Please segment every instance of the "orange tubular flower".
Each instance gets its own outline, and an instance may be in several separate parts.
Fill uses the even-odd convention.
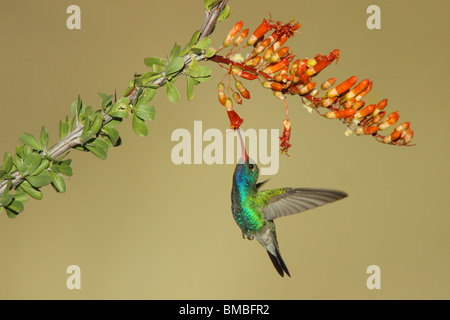
[[[264,51],[270,44],[271,42],[270,38],[268,38],[264,40],[257,44],[258,45],[254,48],[249,57],[254,57],[258,55]]]
[[[367,127],[359,127],[355,130],[355,134],[358,135],[373,135],[377,133],[378,129],[378,127],[376,126],[371,126]]]
[[[321,106],[324,107],[328,107],[332,105],[337,99],[337,96],[336,96],[332,98],[327,98],[322,100],[321,102]]]
[[[230,128],[233,129],[239,129],[239,128],[243,122],[243,119],[239,117],[239,115],[233,110],[228,110],[227,112],[230,122]]]
[[[355,97],[366,89],[370,81],[369,79],[366,79],[362,81],[357,85],[350,91],[344,96],[344,101],[351,99]]]
[[[285,34],[278,39],[273,45],[273,51],[277,51],[289,38],[290,37]]]
[[[329,79],[322,84],[321,87],[322,90],[326,90],[330,88],[330,87],[334,85],[337,79],[335,78],[331,78]]]
[[[379,113],[379,114],[368,121],[367,124],[374,125],[379,123],[385,115],[386,113],[386,111],[383,111]],[[376,113],[376,110],[375,111]],[[372,115],[373,117],[373,114]]]
[[[382,142],[387,144],[395,141],[399,139],[401,135],[401,132],[394,132],[389,135],[383,138]]]
[[[373,113],[373,117],[376,117],[387,105],[388,99],[384,99],[380,101],[377,105]]]
[[[225,47],[229,46],[235,37],[239,32],[241,29],[243,25],[243,21],[241,21],[235,24],[235,25],[230,31],[225,39],[223,43],[224,48]]]
[[[399,118],[398,111],[395,112],[390,114],[387,119],[382,122],[378,125],[379,130],[383,130],[391,126],[397,122]]]
[[[289,49],[289,47],[284,47],[280,49],[270,57],[270,61],[273,63],[275,63],[277,62],[288,53]]]
[[[248,80],[254,80],[258,78],[257,76],[251,73],[244,71],[243,71],[240,69],[233,67],[231,71],[232,71],[232,73],[238,76]]]
[[[223,83],[219,83],[218,86],[218,95],[219,101],[224,107],[226,104],[226,98],[227,98],[225,94],[225,87]]]
[[[249,92],[240,81],[236,81],[235,85],[236,87],[240,92],[243,98],[244,97],[246,99],[250,99],[250,94]]]
[[[233,92],[232,96],[236,103],[241,104],[242,104],[242,99],[240,95],[236,92]]]
[[[272,28],[270,24],[264,19],[260,26],[258,27],[250,37],[247,42],[247,46],[251,46],[260,38]]]
[[[337,111],[331,111],[326,113],[325,116],[326,118],[331,119],[341,119],[349,117],[355,114],[356,110],[352,108],[348,108],[350,109],[345,109]]]
[[[364,91],[363,91],[355,97],[357,101],[359,101],[371,90],[373,82],[371,80],[368,85]]]
[[[354,116],[355,119],[359,119],[363,118],[368,115],[372,113],[375,109],[376,105],[375,104],[371,104],[358,111]]]
[[[224,56],[216,54],[206,59],[220,64],[226,71],[227,81],[223,80],[218,86],[218,95],[220,103],[226,107],[231,127],[236,129],[244,122],[233,109],[233,99],[237,105],[250,98],[250,93],[236,77],[247,80],[258,79],[262,86],[272,90],[274,96],[283,101],[286,117],[283,134],[280,138],[280,152],[287,154],[290,145],[291,126],[289,121],[287,95],[300,96],[304,106],[310,112],[314,109],[322,116],[329,119],[339,119],[347,128],[346,135],[372,135],[377,141],[392,145],[409,145],[414,134],[409,121],[396,126],[392,133],[384,137],[380,132],[394,125],[399,119],[398,112],[393,112],[384,120],[388,100],[384,99],[375,104],[366,104],[364,97],[372,90],[373,82],[369,79],[365,79],[357,83],[357,77],[353,76],[336,85],[336,77],[329,78],[319,86],[313,79],[334,62],[338,63],[340,56],[340,50],[336,49],[327,54],[318,54],[313,58],[299,58],[293,61],[295,56],[285,44],[289,39],[293,37],[301,25],[292,20],[285,24],[278,21],[264,19],[249,38],[249,29],[241,30],[243,26],[242,20],[235,24],[224,40],[223,47],[229,46],[229,52]],[[235,80],[235,84],[238,92],[233,88],[229,88],[231,78]],[[241,55],[241,50],[248,48],[249,53]],[[320,108],[328,108],[324,113]],[[271,36],[265,36],[271,30]]]
[[[273,82],[265,81],[261,84],[266,88],[271,89],[278,91],[281,91],[284,87],[283,85],[277,82]]]
[[[263,70],[263,72],[268,74],[272,74],[276,72],[289,65],[291,59],[289,57],[285,57],[280,60],[280,61],[276,63],[271,65]]]
[[[246,29],[242,31],[239,35],[234,41],[234,43],[233,41],[234,46],[239,46],[248,35],[249,31],[249,29]]]
[[[299,89],[299,93],[300,95],[304,95],[313,90],[316,84],[315,82],[313,83],[309,82],[311,83],[307,83],[309,84],[303,86],[303,87]]]
[[[406,122],[404,123],[403,123],[395,128],[394,131],[399,132],[405,131],[409,129],[410,126],[410,122]]]
[[[283,121],[283,126],[284,128],[282,137],[280,137],[281,142],[280,145],[280,152],[285,154],[288,155],[287,153],[289,148],[291,147],[291,144],[289,143],[291,132],[291,125],[289,120],[287,119]]]
[[[407,132],[405,136],[401,138],[404,140],[405,144],[411,143],[410,142],[414,134],[414,131],[412,130],[407,130]]]
[[[353,98],[351,99],[350,99],[344,103],[343,107],[346,108],[354,107],[352,106],[355,104],[356,100],[357,99]]]
[[[257,56],[249,60],[244,64],[248,65],[246,66],[257,67],[261,61],[262,57],[261,56]]]
[[[357,80],[357,78],[356,76],[352,76],[352,77],[346,80],[345,81],[334,88],[328,91],[326,95],[329,98],[331,98],[335,96],[338,96],[345,92],[355,84]]]
[[[311,77],[312,76],[317,74],[325,68],[329,64],[325,61],[320,61],[312,67],[306,70],[306,74]]]

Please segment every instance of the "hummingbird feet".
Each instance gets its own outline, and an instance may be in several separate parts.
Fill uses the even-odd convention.
[[[248,240],[252,240],[254,239],[254,235],[250,233],[248,233],[242,232],[242,235],[243,239],[247,238]]]

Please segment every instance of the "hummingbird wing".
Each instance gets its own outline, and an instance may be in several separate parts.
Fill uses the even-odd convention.
[[[276,218],[306,211],[349,196],[345,193],[337,190],[308,188],[285,188],[283,189],[275,189],[259,192],[263,198],[265,196],[269,198],[266,205],[263,209],[264,215],[266,220],[272,220]]]

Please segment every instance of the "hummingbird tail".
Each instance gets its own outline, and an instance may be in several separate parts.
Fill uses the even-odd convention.
[[[291,277],[286,265],[284,262],[278,249],[275,245],[274,247],[275,251],[273,255],[268,249],[267,252],[273,264],[280,276],[284,277],[284,272],[290,277]]]

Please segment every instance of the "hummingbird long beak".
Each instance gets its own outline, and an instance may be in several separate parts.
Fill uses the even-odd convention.
[[[245,163],[247,163],[249,162],[249,158],[246,152],[244,144],[243,139],[240,133],[240,129],[237,129],[237,131],[239,138],[241,146],[242,158],[243,158]]]

